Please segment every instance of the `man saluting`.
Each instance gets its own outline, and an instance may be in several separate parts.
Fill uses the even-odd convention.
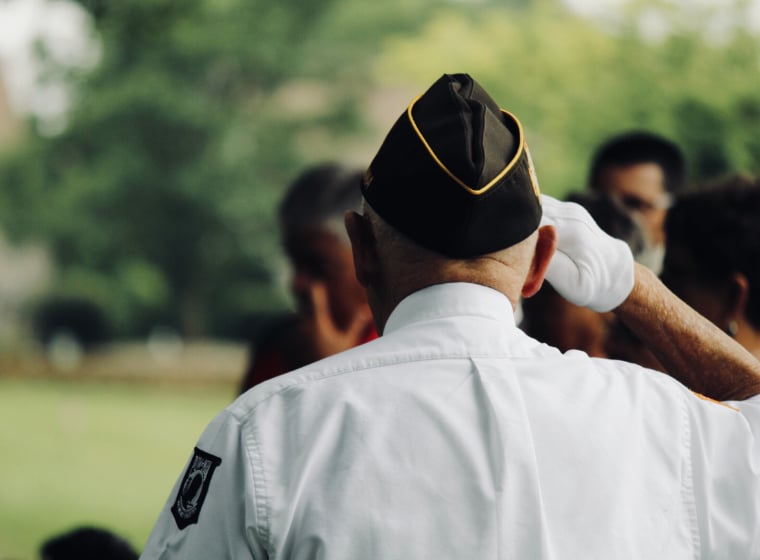
[[[465,73],[442,76],[397,119],[367,171],[361,187],[365,201],[363,212],[346,215],[358,280],[363,284],[381,338],[262,383],[245,393],[211,422],[168,500],[145,549],[144,558],[243,559],[496,558],[759,558],[760,550],[760,362],[667,291],[652,273],[634,263],[627,245],[604,234],[581,207],[540,196],[522,126]],[[601,311],[612,310],[653,349],[671,376],[626,363],[591,358],[580,352],[562,353],[525,335],[515,324],[513,312],[519,299],[536,293],[545,278],[570,301]],[[176,514],[189,489],[194,492],[193,511]],[[704,398],[677,380],[699,379]]]

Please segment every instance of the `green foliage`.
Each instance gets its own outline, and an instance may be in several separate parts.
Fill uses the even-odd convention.
[[[50,298],[38,306],[34,318],[34,327],[41,341],[47,345],[56,335],[63,331],[75,336],[80,343],[87,348],[91,348],[105,342],[109,335],[109,327],[106,319],[97,305],[88,299],[56,298]]]
[[[303,2],[217,2],[154,0],[133,0],[125,3],[81,2],[92,13],[102,47],[102,59],[91,75],[77,77],[78,97],[65,132],[49,139],[38,135],[2,166],[4,224],[15,237],[33,234],[48,241],[62,272],[60,291],[78,291],[98,286],[109,293],[104,302],[122,334],[140,334],[156,319],[175,324],[190,336],[208,332],[210,325],[230,322],[229,313],[242,316],[251,311],[241,306],[252,301],[265,309],[283,305],[273,286],[273,257],[278,251],[272,209],[286,180],[303,162],[294,145],[294,132],[318,121],[318,126],[347,130],[356,125],[351,103],[336,104],[334,112],[287,121],[269,116],[275,91],[298,74],[303,56],[297,40],[307,37],[331,4],[330,0]],[[240,297],[249,290],[265,297]],[[236,294],[238,303],[229,302],[228,294]]]
[[[631,16],[618,25],[605,28],[574,15],[551,3],[542,4],[542,9],[518,12],[500,6],[471,11],[467,17],[452,9],[437,14],[417,36],[393,36],[374,67],[379,82],[412,83],[423,89],[443,72],[468,72],[477,78],[504,107],[518,115],[524,124],[543,190],[556,195],[585,187],[587,166],[594,148],[608,136],[629,129],[648,129],[673,138],[685,148],[694,180],[703,180],[730,170],[758,172],[758,144],[757,109],[760,96],[754,86],[760,52],[760,39],[740,29],[720,40],[706,37],[708,20],[682,22],[682,14],[664,3],[641,2],[631,7]],[[661,38],[652,38],[639,25],[642,16],[658,6],[670,33]]]
[[[646,128],[676,139],[686,150],[695,181],[733,170],[760,173],[760,95],[756,90],[760,42],[741,19],[749,3],[736,0],[720,11],[679,10],[671,0],[630,2],[618,19],[599,23],[570,14],[558,0],[469,1],[393,0],[383,3],[325,0],[266,2],[262,0],[78,0],[91,13],[101,52],[99,64],[87,74],[49,67],[48,79],[69,80],[77,95],[65,131],[53,137],[35,134],[0,160],[0,221],[11,238],[36,237],[50,245],[60,271],[54,296],[89,297],[106,312],[118,335],[145,334],[155,323],[168,323],[188,334],[228,334],[251,313],[282,309],[287,299],[278,281],[282,262],[273,210],[285,186],[306,164],[330,158],[364,162],[384,135],[368,119],[371,95],[389,88],[420,92],[443,72],[469,72],[524,123],[543,190],[556,196],[586,186],[586,168],[595,147],[607,136],[630,128]],[[712,24],[736,13],[721,35]],[[650,21],[659,22],[666,31],[653,34]]]

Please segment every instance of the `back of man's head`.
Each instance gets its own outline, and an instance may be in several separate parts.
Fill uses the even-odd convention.
[[[327,162],[308,168],[296,177],[289,187],[280,204],[279,211],[280,226],[283,233],[304,231],[317,227],[326,227],[344,239],[343,215],[348,210],[359,210],[361,203],[361,193],[359,187],[362,175],[361,170],[331,162]]]
[[[527,296],[537,290],[554,246],[553,228],[539,229],[542,212],[540,192],[522,127],[515,116],[501,109],[485,90],[467,74],[446,74],[411,103],[394,124],[363,177],[362,192],[366,203],[365,216],[350,215],[347,223],[353,244],[357,275],[366,288],[376,322],[381,330],[385,317],[408,294],[435,284],[451,282],[465,282],[483,285],[502,292],[515,306],[521,294]]]
[[[653,163],[658,165],[662,169],[665,180],[665,188],[671,195],[683,190],[686,179],[686,166],[683,154],[677,144],[659,135],[645,131],[631,131],[613,137],[604,142],[594,154],[589,174],[589,186],[595,190],[601,190],[603,186],[603,172],[610,167],[625,167],[638,164]]]

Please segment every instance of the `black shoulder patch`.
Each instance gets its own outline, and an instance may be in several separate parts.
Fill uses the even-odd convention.
[[[196,447],[192,458],[183,477],[175,502],[171,509],[172,514],[179,529],[181,530],[190,525],[198,522],[199,514],[207,493],[214,470],[222,463],[222,459],[201,450]]]

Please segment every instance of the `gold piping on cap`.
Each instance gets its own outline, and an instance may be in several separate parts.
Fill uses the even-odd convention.
[[[479,189],[473,189],[452,173],[437,156],[419,129],[412,115],[412,110],[416,102],[425,94],[421,94],[411,102],[407,110],[407,115],[414,130],[430,155],[439,167],[453,180],[465,190],[474,195],[479,195],[485,193],[498,183],[509,173],[519,160],[525,148],[524,135],[521,123],[514,115],[507,111],[500,109],[501,113],[512,119],[517,124],[519,136],[518,150],[513,158],[500,173],[485,185]],[[534,190],[538,197],[538,187],[537,182],[532,181]],[[532,170],[532,162],[528,164]]]

